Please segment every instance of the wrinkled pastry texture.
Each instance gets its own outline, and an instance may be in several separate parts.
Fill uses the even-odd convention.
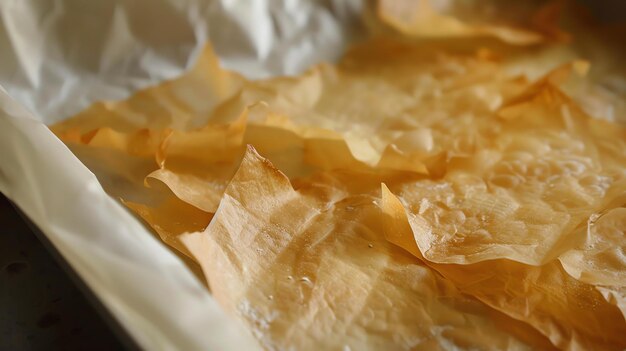
[[[193,267],[201,267],[212,294],[227,311],[244,322],[267,350],[363,349],[440,350],[466,349],[619,350],[626,348],[626,138],[623,79],[604,57],[610,52],[594,41],[589,44],[555,25],[560,6],[535,1],[519,4],[496,22],[475,2],[379,1],[376,8],[379,24],[391,32],[350,48],[339,63],[314,66],[299,76],[250,81],[223,68],[209,46],[194,68],[180,78],[140,91],[123,101],[98,103],[76,116],[50,127],[94,173],[109,194],[120,199]],[[500,2],[488,2],[499,13],[504,13]],[[583,41],[563,44],[573,36]]]

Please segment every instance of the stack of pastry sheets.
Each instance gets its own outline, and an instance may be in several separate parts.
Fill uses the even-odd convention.
[[[375,13],[367,13],[373,36],[351,48],[339,63],[317,65],[300,76],[251,81],[221,67],[209,44],[193,69],[180,78],[140,91],[125,101],[99,103],[51,128],[100,179],[105,189],[139,216],[196,271],[200,267],[212,294],[228,312],[245,322],[264,348],[271,350],[304,349],[624,349],[626,345],[626,238],[626,135],[622,78],[610,62],[619,58],[596,34],[580,34],[560,28],[562,6],[553,3],[491,4],[499,16],[474,9],[471,1],[440,10],[423,1],[379,1]],[[576,22],[580,32],[600,33],[585,22]],[[575,21],[570,7],[565,21]]]

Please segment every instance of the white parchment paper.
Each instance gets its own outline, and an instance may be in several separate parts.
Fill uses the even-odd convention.
[[[249,333],[223,313],[207,291],[193,276],[180,260],[150,234],[139,221],[105,193],[95,177],[45,126],[70,116],[97,100],[123,99],[135,90],[179,75],[191,65],[205,42],[211,41],[225,66],[253,78],[296,73],[314,63],[339,57],[347,43],[358,34],[363,1],[245,0],[187,1],[165,0],[4,0],[0,4],[0,191],[16,203],[42,231],[98,297],[144,349],[151,350],[251,350],[259,348]]]

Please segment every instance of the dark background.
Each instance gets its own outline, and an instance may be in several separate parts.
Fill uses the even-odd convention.
[[[45,350],[125,350],[117,338],[68,276],[52,257],[5,197],[0,194],[0,351]]]

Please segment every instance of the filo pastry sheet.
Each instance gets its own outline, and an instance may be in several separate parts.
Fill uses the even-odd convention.
[[[98,175],[106,189],[146,221],[163,240],[183,255],[194,269],[201,268],[213,295],[228,312],[244,321],[265,349],[568,349],[622,349],[626,346],[624,312],[624,246],[626,177],[626,140],[622,91],[605,82],[620,70],[612,65],[611,46],[582,31],[601,32],[575,16],[572,7],[564,9],[579,30],[566,31],[557,25],[561,8],[551,3],[533,6],[529,23],[513,17],[497,24],[466,22],[463,8],[446,13],[432,7],[409,11],[414,2],[379,2],[369,21],[376,35],[351,48],[339,63],[317,65],[300,75],[250,81],[221,67],[209,44],[194,67],[182,77],[138,92],[127,100],[100,103],[50,128]],[[413,11],[423,16],[406,18]]]

